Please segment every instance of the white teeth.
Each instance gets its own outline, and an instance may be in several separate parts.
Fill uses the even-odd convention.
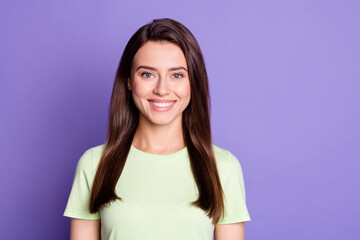
[[[150,103],[158,107],[167,107],[173,104],[174,104],[174,102],[164,103],[159,103],[150,101]]]

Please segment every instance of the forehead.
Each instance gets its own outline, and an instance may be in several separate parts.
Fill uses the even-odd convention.
[[[186,60],[184,55],[180,47],[173,43],[166,41],[148,41],[138,50],[134,57],[133,62],[133,68],[140,65],[145,65],[157,68],[163,68],[180,67],[178,66],[186,67]]]

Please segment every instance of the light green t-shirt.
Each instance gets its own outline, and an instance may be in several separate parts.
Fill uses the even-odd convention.
[[[107,206],[102,206],[97,214],[90,214],[88,209],[90,194],[98,164],[105,144],[88,149],[79,159],[71,191],[64,214],[67,217],[92,220],[101,219],[101,234],[102,240],[188,240],[213,240],[214,225],[202,209],[188,205],[189,203],[196,200],[198,195],[198,189],[191,171],[190,163],[186,147],[176,152],[164,155],[147,153],[131,146],[123,171],[116,186],[116,194],[124,200],[118,200]],[[213,145],[217,167],[224,193],[225,214],[218,224],[224,224],[249,221],[251,220],[246,206],[244,180],[241,166],[237,158],[229,151]]]

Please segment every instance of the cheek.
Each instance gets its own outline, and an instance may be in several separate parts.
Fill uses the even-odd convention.
[[[177,93],[179,97],[183,98],[187,99],[185,98],[190,98],[191,94],[190,84],[185,84],[181,86],[179,86],[175,89],[177,89]]]
[[[134,80],[132,87],[132,91],[134,100],[140,98],[144,97],[148,94],[151,89],[147,85],[143,84],[140,84],[135,81]]]

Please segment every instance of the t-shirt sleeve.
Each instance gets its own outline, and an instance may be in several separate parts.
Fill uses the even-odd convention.
[[[242,169],[240,163],[236,157],[228,150],[228,158],[226,164],[226,175],[224,180],[222,186],[224,193],[224,203],[225,209],[223,218],[221,218],[217,224],[227,224],[239,222],[251,221],[251,219],[246,205],[246,201],[244,181]]]
[[[100,219],[100,213],[91,214],[89,211],[89,203],[92,186],[96,170],[93,165],[93,157],[92,150],[91,148],[85,151],[78,161],[74,178],[71,191],[68,200],[63,216],[74,218],[84,219],[91,220],[95,220]]]

